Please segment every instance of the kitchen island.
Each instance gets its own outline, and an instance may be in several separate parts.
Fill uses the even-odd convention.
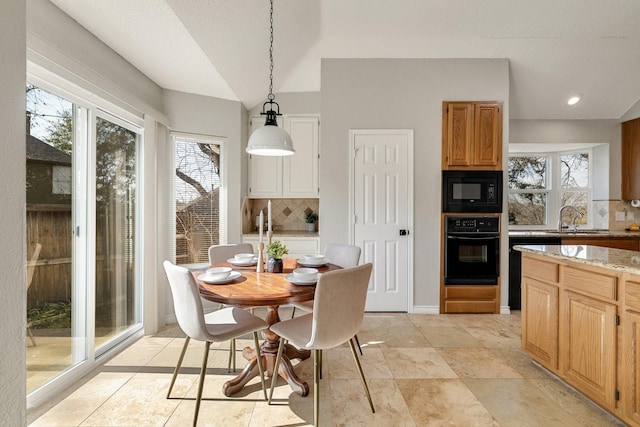
[[[585,245],[526,245],[513,247],[522,252],[522,349],[537,362],[611,413],[629,425],[640,426],[640,252]]]

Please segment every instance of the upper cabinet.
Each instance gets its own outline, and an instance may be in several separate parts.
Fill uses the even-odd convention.
[[[502,102],[452,102],[444,101],[443,106],[442,143],[442,170],[453,169],[502,170]]]
[[[319,167],[319,117],[308,115],[283,115],[279,120],[280,124],[292,137],[295,155],[283,157],[249,156],[249,196],[253,198],[313,198],[318,197],[319,191],[318,185]],[[264,118],[259,116],[250,118],[250,133],[264,125]]]
[[[621,128],[621,137],[622,147],[621,152],[622,162],[621,191],[623,200],[627,200],[640,199],[640,118],[623,122]]]

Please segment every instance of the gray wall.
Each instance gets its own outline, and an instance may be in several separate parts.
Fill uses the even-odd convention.
[[[414,130],[414,228],[415,282],[414,301],[416,307],[434,310],[439,306],[440,247],[441,120],[443,100],[491,100],[504,102],[503,139],[509,141],[508,117],[509,83],[509,65],[507,60],[373,59],[323,59],[321,72],[322,102],[321,154],[320,171],[321,193],[319,214],[323,219],[321,248],[330,242],[347,242],[349,218],[348,136],[350,128],[375,129],[394,128]],[[507,295],[503,287],[502,305],[506,305]],[[501,276],[506,277],[507,268],[503,263]],[[502,259],[506,259],[506,247]]]
[[[0,63],[2,67],[2,76],[0,84],[0,145],[2,152],[0,159],[0,180],[4,185],[0,186],[0,235],[2,240],[0,244],[0,270],[2,274],[2,296],[0,300],[0,342],[3,348],[0,352],[0,372],[2,376],[0,383],[0,426],[17,426],[26,425],[26,344],[25,340],[26,326],[26,270],[24,262],[26,258],[25,237],[25,147],[25,111],[26,39],[26,4],[24,0],[0,1]]]

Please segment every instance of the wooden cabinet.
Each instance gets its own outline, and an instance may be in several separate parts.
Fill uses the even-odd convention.
[[[562,237],[561,241],[563,245],[584,245],[599,246],[620,249],[639,251],[640,249],[640,241],[637,237],[632,238],[600,237]]]
[[[444,101],[443,106],[442,143],[442,169],[469,169],[502,170],[502,103],[496,102],[450,102]]]
[[[627,420],[630,420],[640,425],[640,277],[636,276],[632,276],[624,283],[624,310],[622,314],[622,350],[621,377],[627,379],[622,387],[622,399],[624,407],[624,413]]]
[[[319,118],[315,116],[303,116],[285,115],[281,120],[282,125],[291,137],[296,151],[294,155],[283,157],[272,157],[249,155],[249,196],[253,198],[311,198],[318,197],[319,191],[318,185],[319,167]],[[264,117],[252,117],[250,123],[250,132],[264,125]]]
[[[555,372],[558,366],[558,312],[559,290],[558,286],[559,274],[559,266],[555,263],[542,260],[523,254],[522,283],[522,311],[527,314],[522,319],[522,349],[527,352],[535,359],[550,369]]]
[[[522,313],[522,349],[545,367],[608,411],[632,425],[640,425],[640,382],[638,377],[640,370],[640,360],[637,349],[640,342],[640,276],[635,285],[624,279],[628,274],[602,267],[582,264],[579,260],[575,262],[555,259],[547,256],[523,252],[522,257],[523,302]],[[631,311],[633,301],[637,302],[638,312]],[[623,301],[627,301],[627,309],[623,310]]]
[[[624,122],[621,124],[621,154],[622,162],[621,191],[623,200],[640,199],[640,118]]]
[[[573,385],[596,402],[610,410],[615,410],[616,404],[616,394],[617,366],[616,362],[617,330],[616,324],[617,314],[617,309],[616,305],[570,291],[564,291],[561,296],[561,323],[559,339],[561,344],[561,367],[564,377]]]

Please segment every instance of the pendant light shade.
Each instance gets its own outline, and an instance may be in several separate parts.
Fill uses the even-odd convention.
[[[292,140],[288,133],[284,129],[277,127],[277,116],[280,116],[279,105],[274,101],[275,97],[273,91],[273,0],[270,0],[270,19],[270,84],[269,88],[268,101],[264,103],[261,114],[266,116],[265,125],[253,132],[249,139],[246,152],[253,155],[266,156],[287,156],[295,153]],[[277,106],[277,111],[273,108]]]

